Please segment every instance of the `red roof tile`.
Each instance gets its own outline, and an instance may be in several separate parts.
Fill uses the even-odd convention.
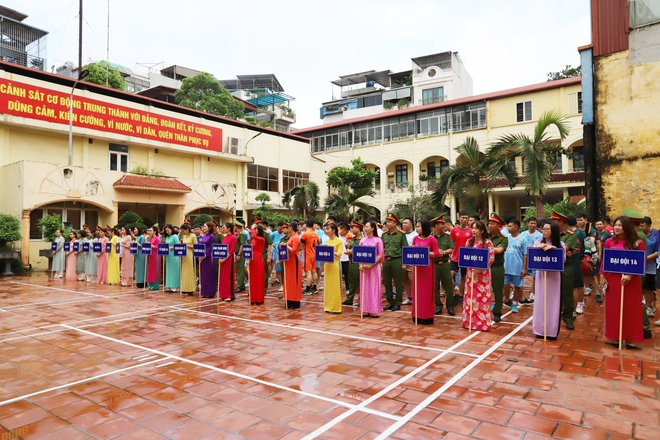
[[[144,188],[159,191],[184,192],[191,192],[191,188],[175,179],[143,176],[139,175],[126,174],[112,185],[113,187],[119,189],[123,188],[128,189]]]

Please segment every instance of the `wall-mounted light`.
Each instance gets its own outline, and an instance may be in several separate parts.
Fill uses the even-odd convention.
[[[157,147],[155,150],[156,155],[157,154],[159,153],[159,149]]]
[[[63,174],[64,178],[68,179],[72,177],[73,173],[73,170],[70,168],[64,168],[63,170]]]

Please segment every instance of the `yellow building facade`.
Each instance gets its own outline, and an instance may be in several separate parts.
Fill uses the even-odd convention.
[[[18,245],[23,263],[37,269],[48,267],[47,259],[39,256],[39,250],[47,248],[36,225],[39,219],[46,214],[60,214],[65,226],[79,229],[84,225],[115,225],[120,215],[127,211],[138,212],[148,225],[156,222],[178,224],[201,213],[209,214],[219,222],[241,217],[248,220],[248,212],[257,194],[267,191],[275,201],[280,201],[286,175],[308,176],[322,172],[319,161],[310,159],[308,140],[291,134],[279,132],[83,82],[74,89],[71,155],[69,160],[69,98],[74,83],[69,79],[0,61],[0,182],[5,190],[0,203],[0,212],[17,216],[21,221],[22,240]],[[261,167],[269,168],[271,174],[266,178],[277,183],[266,187],[259,178],[251,178]],[[128,173],[137,166],[149,172],[156,171],[164,177],[153,177]]]
[[[375,196],[364,201],[376,209],[376,215],[384,216],[395,202],[409,197],[408,184],[412,184],[421,189],[428,189],[428,185],[419,176],[439,176],[445,169],[461,160],[455,148],[463,143],[468,136],[475,138],[484,152],[496,138],[506,134],[523,133],[533,137],[535,123],[547,110],[558,110],[565,114],[570,125],[570,134],[561,144],[574,151],[577,159],[570,159],[565,156],[559,158],[545,200],[556,201],[575,195],[582,199],[584,183],[584,169],[582,157],[581,92],[580,77],[560,80],[401,110],[388,111],[375,115],[298,130],[294,133],[310,138],[313,156],[323,160],[326,174],[336,168],[349,164],[352,159],[360,157],[367,166],[378,173]],[[533,204],[532,198],[526,197],[522,185],[511,189],[507,186],[496,186],[489,195],[489,211],[520,214],[522,208]],[[460,208],[460,201],[453,197],[447,197],[447,208],[453,219]],[[558,132],[553,127],[549,132],[550,137],[559,140]],[[522,173],[522,162],[517,162],[518,171]]]

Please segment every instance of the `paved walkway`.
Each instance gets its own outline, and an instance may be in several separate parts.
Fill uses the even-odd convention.
[[[384,312],[379,319],[360,318],[359,310],[347,306],[341,315],[323,314],[322,294],[305,297],[301,309],[287,311],[273,288],[263,306],[250,306],[245,295],[230,304],[158,292],[145,294],[137,289],[50,280],[40,273],[30,277],[0,278],[0,440],[16,438],[225,439],[374,439],[539,438],[589,439],[660,438],[660,361],[656,341],[660,339],[660,330],[638,350],[619,351],[600,342],[603,308],[588,296],[586,312],[576,319],[576,331],[562,330],[557,342],[536,339],[531,332],[531,307],[522,307],[519,314],[508,314],[489,334],[462,330],[459,317],[437,316],[433,326],[413,326],[408,305],[400,312]]]

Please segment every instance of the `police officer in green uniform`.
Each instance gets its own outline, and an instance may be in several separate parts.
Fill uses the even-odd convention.
[[[237,241],[235,252],[236,270],[236,293],[243,292],[246,290],[245,285],[245,262],[242,257],[242,246],[247,243],[247,238],[243,231],[244,223],[237,219],[234,224],[234,231]]]
[[[494,322],[501,322],[501,317],[504,298],[504,294],[503,290],[505,277],[504,262],[504,257],[508,244],[508,238],[502,235],[500,230],[504,225],[504,221],[495,213],[491,213],[488,223],[488,231],[490,235],[490,239],[493,244],[495,256],[494,262],[491,267],[491,277],[492,287],[494,294],[495,302],[493,309]]]
[[[629,207],[625,207],[623,210],[623,215],[629,217],[637,229],[637,233],[639,237],[643,240],[646,248],[648,248],[648,244],[647,237],[643,230],[641,229],[640,224],[644,216],[633,208]],[[645,339],[651,338],[653,335],[650,325],[649,317],[645,310],[645,306],[642,302],[644,334]],[[641,284],[644,285],[644,281],[645,275],[641,277]]]
[[[440,283],[445,290],[446,296],[445,302],[447,306],[448,314],[454,317],[455,313],[453,307],[454,302],[453,293],[453,288],[454,284],[452,279],[449,259],[453,251],[454,244],[449,235],[444,232],[445,223],[444,216],[439,216],[431,220],[433,228],[433,234],[437,242],[440,253],[439,258],[434,258],[433,263],[435,267],[435,308],[434,315],[441,315],[443,307],[440,295]]]
[[[396,226],[400,223],[396,216],[390,214],[386,221],[388,232],[383,233],[382,237],[385,257],[383,267],[383,281],[385,285],[386,297],[388,305],[384,310],[395,311],[400,310],[402,299],[403,288],[402,277],[402,248],[408,245],[406,235],[399,231]],[[394,281],[396,292],[396,297],[392,290],[392,281]]]
[[[341,304],[345,305],[352,306],[356,293],[358,293],[360,285],[359,276],[359,264],[352,262],[352,256],[353,248],[360,243],[361,237],[361,233],[363,226],[362,224],[356,221],[352,221],[350,225],[350,230],[353,236],[346,244],[347,248],[346,253],[349,257],[349,289],[345,301]]]
[[[561,302],[562,306],[561,315],[566,325],[567,329],[572,330],[575,328],[573,321],[573,313],[575,306],[573,293],[574,275],[573,263],[579,254],[578,243],[577,238],[572,231],[567,230],[567,217],[559,212],[552,211],[551,219],[556,221],[559,227],[560,233],[560,240],[566,245],[566,259],[563,271],[561,275]]]

